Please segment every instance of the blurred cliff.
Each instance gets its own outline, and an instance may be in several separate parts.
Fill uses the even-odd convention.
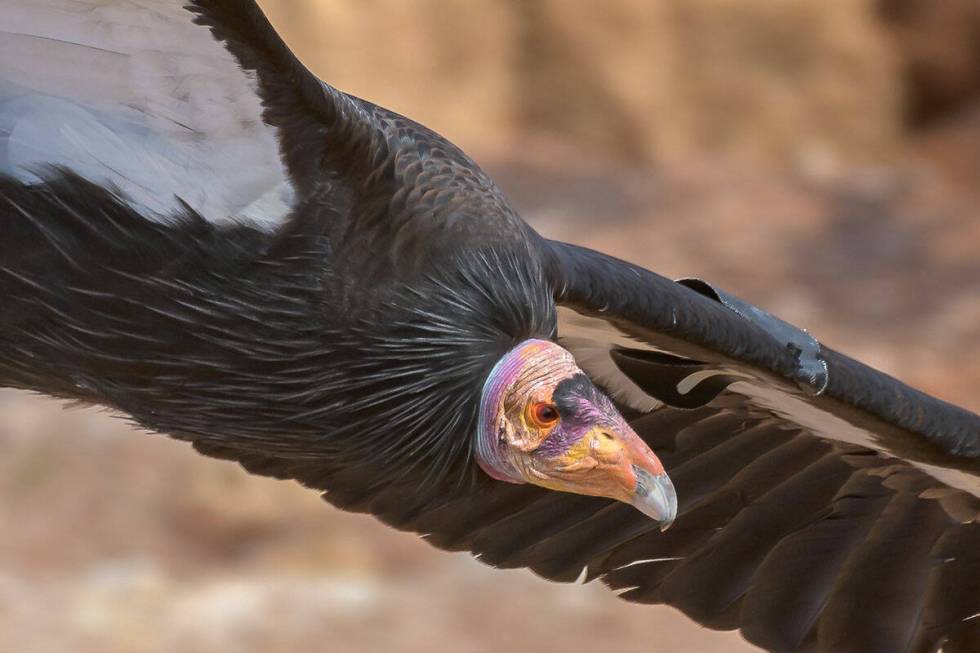
[[[263,5],[305,62],[333,85],[426,123],[460,145],[488,169],[524,216],[546,235],[604,249],[668,276],[701,276],[812,331],[821,340],[941,397],[980,411],[980,330],[980,7],[974,0],[621,0],[599,3],[582,0],[415,0],[266,0]],[[753,650],[734,635],[701,631],[670,610],[622,604],[600,587],[553,586],[522,572],[491,572],[464,555],[447,555],[365,518],[339,513],[295,485],[247,476],[234,465],[200,458],[182,444],[134,433],[124,422],[92,409],[64,411],[54,402],[4,391],[0,403],[0,651],[170,651],[529,651],[542,649],[694,652]]]
[[[817,158],[859,162],[881,161],[900,150],[917,127],[939,123],[972,105],[980,89],[980,5],[970,0],[936,3],[919,0],[799,0],[790,4],[776,0],[622,0],[602,4],[579,0],[504,1],[473,3],[463,0],[373,1],[362,3],[269,0],[263,3],[301,57],[320,75],[338,87],[414,117],[478,151],[497,152],[527,146],[528,137],[558,139],[599,156],[609,156],[633,163],[678,163],[710,153],[729,155],[748,162],[791,165]]]
[[[631,163],[678,162],[710,150],[768,162],[796,161],[815,153],[861,159],[876,158],[892,150],[900,137],[902,83],[896,53],[869,3],[805,0],[788,4],[777,0],[684,0],[595,3],[584,0],[541,0],[534,2],[484,2],[426,0],[409,4],[387,0],[363,3],[267,1],[271,15],[293,33],[291,43],[315,70],[339,87],[411,115],[475,149],[494,151],[526,146],[528,136],[556,138],[596,155],[615,157]]]

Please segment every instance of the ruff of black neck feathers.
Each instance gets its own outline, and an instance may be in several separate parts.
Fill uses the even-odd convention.
[[[163,222],[148,221],[110,192],[61,170],[46,183],[31,187],[0,178],[0,210],[7,232],[0,246],[0,382],[73,400],[107,405],[130,415],[139,426],[203,444],[277,456],[372,464],[399,473],[422,468],[434,480],[472,467],[472,440],[483,381],[499,357],[523,339],[552,335],[555,322],[553,303],[538,266],[528,255],[502,249],[460,249],[442,257],[418,277],[364,287],[348,272],[334,270],[327,229],[291,229],[277,236],[242,225],[212,225],[189,209]]]

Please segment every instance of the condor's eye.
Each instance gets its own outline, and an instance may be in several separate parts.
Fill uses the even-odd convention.
[[[548,428],[554,426],[559,420],[559,415],[555,406],[546,402],[534,402],[529,404],[526,412],[528,421],[532,425],[538,428]]]

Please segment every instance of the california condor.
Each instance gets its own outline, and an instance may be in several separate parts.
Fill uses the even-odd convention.
[[[253,473],[298,480],[342,509],[371,513],[392,526],[422,534],[434,547],[470,551],[490,566],[527,567],[552,580],[600,579],[629,601],[671,604],[708,628],[735,629],[770,652],[980,652],[980,416],[925,395],[820,344],[814,337],[701,280],[673,281],[598,252],[542,238],[520,219],[490,178],[455,145],[406,118],[324,84],[298,61],[251,0],[0,0],[0,385],[116,408],[144,427],[187,441],[204,454],[237,461]]]

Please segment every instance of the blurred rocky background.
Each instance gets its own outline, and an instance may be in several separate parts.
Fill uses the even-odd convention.
[[[489,170],[525,217],[546,235],[600,248],[669,276],[701,276],[812,331],[819,339],[940,397],[980,411],[980,4],[973,0],[620,0],[598,3],[581,0],[268,0],[262,3],[302,58],[326,80],[350,92],[415,118],[454,140]],[[598,650],[696,652],[754,651],[734,634],[700,630],[669,609],[625,605],[598,586],[553,586],[523,571],[490,571],[466,556],[438,553],[412,535],[396,533],[365,517],[340,513],[294,485],[248,476],[232,464],[199,458],[185,445],[134,432],[119,417],[8,391],[0,393],[0,652],[181,652]]]

